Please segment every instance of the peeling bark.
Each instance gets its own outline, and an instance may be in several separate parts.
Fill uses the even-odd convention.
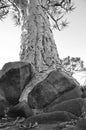
[[[29,12],[24,21],[22,28],[21,43],[22,41],[20,57],[21,61],[23,61],[31,63],[33,66],[35,71],[40,72],[46,70],[48,70],[50,67],[55,68],[56,68],[56,65],[60,63],[59,57],[55,43],[53,37],[52,30],[50,28],[50,24],[49,19],[46,12],[42,7],[42,6],[46,7],[46,0],[30,0],[29,7],[28,5]]]

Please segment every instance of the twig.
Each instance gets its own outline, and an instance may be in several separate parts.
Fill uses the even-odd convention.
[[[54,18],[49,12],[48,10],[47,12],[48,14],[52,19],[55,23],[59,31],[61,31],[61,29],[59,27],[58,22],[57,24],[58,18],[56,21]]]
[[[5,6],[1,6],[0,9],[6,8],[10,6],[11,5],[3,5]]]
[[[15,5],[12,1],[8,0],[12,5],[15,9],[16,8],[17,11],[20,18],[20,12],[17,6],[16,7],[16,3]]]

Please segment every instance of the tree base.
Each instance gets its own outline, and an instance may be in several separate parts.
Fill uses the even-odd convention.
[[[36,85],[45,79],[49,74],[51,72],[54,70],[56,70],[56,68],[51,68],[46,71],[40,72],[41,73],[35,72],[32,79],[28,85],[27,84],[21,95],[19,100],[20,102],[25,101],[27,102],[28,100],[28,95]],[[61,67],[58,68],[61,69]]]

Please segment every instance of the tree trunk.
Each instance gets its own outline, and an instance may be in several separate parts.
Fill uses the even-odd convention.
[[[49,69],[51,70],[56,69],[56,67],[60,62],[59,56],[57,50],[54,39],[53,38],[53,34],[51,29],[50,28],[49,16],[48,18],[46,11],[44,8],[42,8],[43,5],[46,9],[46,1],[48,0],[30,0],[29,7],[28,5],[28,10],[29,10],[24,20],[22,28],[21,43],[22,43],[21,48],[20,57],[21,61],[27,62],[31,63],[36,73],[40,73],[48,71]],[[29,86],[26,86],[26,88],[21,96],[21,97],[25,97],[23,96],[28,95],[24,93],[27,92],[28,87],[33,86],[31,89],[32,89],[37,82],[39,82],[44,79],[43,76],[44,78],[46,74],[40,76],[36,76],[38,77],[34,79],[36,80],[31,82]],[[32,90],[29,89],[28,92]],[[23,98],[20,99],[23,100]]]
[[[31,63],[36,71],[38,72],[46,70],[51,67],[53,68],[54,66],[54,69],[59,62],[60,62],[56,46],[54,41],[52,32],[50,28],[50,24],[49,19],[46,13],[46,12],[41,6],[42,4],[45,8],[46,2],[46,0],[42,0],[43,3],[41,3],[41,0],[30,0],[29,7],[29,13],[27,17],[25,19],[23,24],[22,33],[22,38],[21,42],[22,42],[21,48],[21,52],[20,57],[22,61],[25,61]]]

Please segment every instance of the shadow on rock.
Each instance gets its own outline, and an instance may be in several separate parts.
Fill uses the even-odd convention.
[[[39,124],[44,124],[55,123],[59,121],[69,121],[73,119],[78,119],[78,117],[68,112],[62,111],[55,111],[57,112],[44,113],[33,116],[26,119],[25,124],[27,126],[30,124],[28,123],[33,123],[37,122]]]
[[[60,70],[58,70],[54,71],[50,72],[50,73],[47,77],[47,78],[42,81],[43,82],[38,83],[28,95],[28,103],[31,108],[43,108],[50,104],[51,104],[56,98],[58,103],[63,101],[64,100],[72,99],[74,98],[81,97],[82,93],[81,89],[80,91],[80,87],[78,83],[77,81],[76,83],[76,80],[67,74],[67,73]]]
[[[12,107],[11,107],[7,113],[8,116],[11,117],[25,117],[25,118],[29,117],[33,115],[33,113],[31,109],[25,101],[24,101],[22,102],[21,102],[18,104]]]
[[[16,105],[14,104],[18,103],[18,101],[20,97],[22,91],[27,83],[29,83],[32,77],[32,68],[30,64],[23,62],[8,62],[10,63],[6,63],[3,67],[0,73],[0,90],[3,91],[4,94],[6,99],[11,105]]]
[[[84,99],[80,98],[76,98],[78,99],[73,99],[62,102],[63,103],[56,104],[52,106],[50,106],[44,109],[44,111],[48,112],[59,111],[66,111],[71,113],[79,117],[82,113],[83,106],[84,108],[85,106],[86,108]]]

